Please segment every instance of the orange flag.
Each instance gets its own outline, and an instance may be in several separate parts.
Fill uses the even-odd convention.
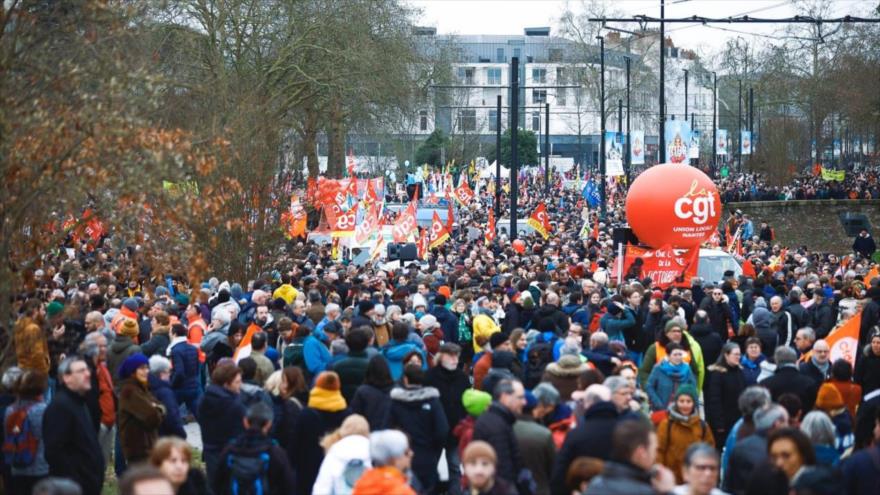
[[[593,230],[591,235],[593,240],[598,240],[599,234],[599,215],[597,214],[595,218],[595,221]]]
[[[411,202],[405,211],[401,215],[397,222],[392,229],[393,240],[397,243],[406,242],[416,229],[416,207],[414,202]]]
[[[419,259],[426,259],[429,249],[429,241],[427,231],[428,230],[422,229],[420,235],[417,245],[418,255]]]
[[[468,206],[475,195],[468,185],[467,181],[462,178],[458,187],[454,189],[454,195],[457,201],[459,201],[464,207]]]
[[[429,239],[430,243],[428,248],[433,249],[443,244],[450,236],[444,224],[435,210],[433,216]]]
[[[831,349],[830,356],[830,361],[833,362],[842,358],[849,362],[851,366],[855,366],[855,358],[858,351],[859,333],[862,315],[861,311],[833,331],[825,338]]]
[[[549,234],[551,227],[548,214],[545,206],[543,202],[541,202],[532,213],[527,223],[543,236],[545,240],[549,238]]]
[[[493,209],[489,208],[487,229],[485,235],[485,240],[487,244],[493,242],[496,236],[496,229],[494,213]]]
[[[870,281],[874,278],[880,276],[880,266],[876,265],[868,272],[868,273],[863,280],[866,286],[870,286]]]

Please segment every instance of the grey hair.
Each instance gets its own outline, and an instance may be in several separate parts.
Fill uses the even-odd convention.
[[[402,432],[398,430],[381,430],[370,433],[370,456],[374,467],[379,467],[391,464],[394,459],[401,457],[406,454],[409,447],[407,436]]]
[[[705,323],[709,321],[709,319],[707,311],[700,309],[695,312],[695,316],[694,319],[695,323]]]
[[[696,458],[710,458],[719,463],[719,458],[717,450],[712,446],[703,442],[697,442],[689,446],[685,453],[684,460],[684,465],[688,467],[692,465]]]
[[[56,477],[50,477],[40,480],[33,488],[32,495],[82,495],[82,491],[79,485],[71,479]]]
[[[561,348],[559,353],[560,357],[564,355],[570,355],[579,356],[582,350],[580,345],[575,338],[571,337],[567,337],[564,342]]]
[[[16,383],[23,372],[21,368],[17,366],[12,366],[5,371],[2,376],[2,386],[4,390],[10,391],[14,388]]]
[[[812,411],[805,416],[800,425],[800,429],[806,434],[814,445],[821,445],[834,446],[836,442],[836,429],[830,418],[823,411]]]
[[[85,336],[81,346],[82,353],[87,357],[94,358],[98,355],[99,351],[97,339],[100,337],[105,337],[101,331],[95,331],[89,333]]]
[[[59,363],[57,371],[57,375],[70,375],[72,372],[72,365],[76,362],[85,362],[83,358],[79,356],[75,355],[67,357]]]
[[[600,346],[604,345],[608,343],[609,339],[607,334],[601,331],[597,331],[590,336],[590,346]]]
[[[331,342],[330,347],[330,351],[331,355],[336,356],[348,354],[349,350],[348,346],[345,341],[346,340],[341,339],[336,339]]]
[[[774,360],[778,366],[791,365],[797,362],[797,355],[794,349],[787,346],[779,346],[774,352]]]
[[[754,385],[745,389],[740,395],[738,399],[738,408],[743,417],[751,418],[754,412],[770,404],[771,400],[770,392],[764,386]]]
[[[556,406],[560,401],[560,393],[551,383],[539,383],[532,391],[533,396],[534,395],[539,405],[543,405]]]
[[[149,365],[150,373],[157,375],[171,370],[171,363],[168,359],[163,356],[158,355],[154,355],[149,358]]]
[[[772,404],[764,408],[755,411],[753,415],[754,423],[756,431],[767,431],[771,429],[775,423],[781,420],[787,420],[788,416],[787,410],[783,406],[776,404]]]
[[[341,313],[341,309],[339,305],[335,303],[329,303],[325,308],[325,315],[329,315],[334,312],[338,314]]]
[[[613,375],[605,379],[603,385],[609,389],[612,394],[625,387],[631,387],[630,382],[625,378],[617,375]]]
[[[611,392],[607,386],[599,384],[594,384],[587,387],[584,391],[583,403],[585,408],[589,408],[594,404],[605,401],[609,401],[611,397]]]
[[[509,395],[515,393],[514,385],[515,381],[520,383],[519,380],[506,378],[500,380],[496,385],[493,391],[493,399],[497,401],[504,395]]]
[[[105,322],[103,314],[99,311],[92,311],[87,313],[84,320],[86,322],[93,320],[102,322],[102,327]]]
[[[812,327],[806,326],[797,330],[797,334],[803,332],[805,337],[809,339],[811,341],[815,341],[817,336],[815,331]]]

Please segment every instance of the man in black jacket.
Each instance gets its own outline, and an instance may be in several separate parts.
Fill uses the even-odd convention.
[[[662,493],[671,493],[675,485],[675,475],[667,468],[656,463],[658,440],[651,423],[644,419],[622,421],[614,426],[610,452],[610,461],[606,463],[601,475],[590,482],[586,495],[636,495]]]
[[[699,308],[705,310],[709,318],[712,328],[719,336],[723,342],[727,341],[729,332],[727,328],[732,327],[735,332],[738,323],[733,321],[733,315],[729,303],[725,299],[724,293],[720,287],[714,287],[708,297],[703,299]]]
[[[222,451],[220,457],[221,461],[214,478],[211,483],[215,495],[222,495],[238,493],[252,487],[243,485],[248,482],[262,484],[262,493],[269,495],[282,495],[294,492],[294,479],[285,451],[274,441],[268,435],[273,419],[273,412],[270,406],[258,402],[250,407],[243,421],[245,432]],[[237,490],[232,489],[234,484],[239,486]]]
[[[769,390],[774,401],[778,400],[779,396],[787,392],[794,393],[800,398],[805,412],[811,411],[814,405],[819,386],[813,379],[799,372],[796,362],[797,356],[794,350],[788,347],[778,347],[774,353],[774,360],[777,366],[774,375],[761,381],[760,384]]]
[[[70,478],[80,485],[84,494],[100,493],[104,479],[105,464],[94,425],[85,402],[85,396],[91,387],[90,374],[86,361],[79,357],[68,357],[58,365],[58,376],[61,380],[56,395],[46,409],[43,424],[43,436],[45,444],[45,455],[52,476]]]
[[[524,385],[518,380],[505,379],[498,382],[493,393],[493,402],[487,411],[480,415],[475,424],[474,429],[473,440],[484,440],[494,448],[497,455],[496,475],[512,485],[516,485],[521,470],[523,466],[513,428],[517,416],[521,414],[526,401]]]
[[[821,339],[827,337],[830,332],[835,325],[837,316],[835,311],[830,304],[823,288],[819,287],[807,290],[807,294],[813,298],[813,304],[808,308],[808,312],[812,326],[815,329],[817,337]]]
[[[545,304],[539,307],[532,318],[532,323],[531,328],[541,331],[554,331],[558,336],[562,336],[566,334],[570,325],[569,317],[559,308],[560,302],[559,297],[556,293],[548,292],[545,297]]]
[[[447,343],[440,346],[437,356],[437,365],[429,369],[426,375],[425,385],[436,388],[440,394],[440,399],[449,427],[445,446],[449,477],[449,493],[458,493],[461,474],[460,469],[460,460],[458,454],[458,440],[453,433],[455,426],[467,416],[462,401],[462,397],[465,391],[470,388],[470,382],[468,377],[459,366],[459,358],[461,349],[457,344]],[[445,297],[439,294],[437,298]]]

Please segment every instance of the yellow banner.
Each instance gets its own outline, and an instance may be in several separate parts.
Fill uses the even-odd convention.
[[[826,181],[836,181],[841,182],[845,180],[845,170],[829,170],[822,166],[821,172],[822,179]]]

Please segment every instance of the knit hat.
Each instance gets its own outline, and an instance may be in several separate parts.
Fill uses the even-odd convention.
[[[610,315],[615,316],[619,315],[622,311],[622,308],[616,303],[610,300],[607,304],[607,310]]]
[[[490,346],[493,350],[504,343],[509,338],[501,332],[496,332],[490,336],[489,341]]]
[[[419,324],[423,332],[440,326],[435,316],[430,314],[426,314],[419,320]]]
[[[427,302],[424,296],[418,293],[413,295],[412,301],[413,309],[420,307],[423,307],[427,309]]]
[[[484,441],[476,440],[470,442],[464,450],[462,454],[462,463],[465,464],[481,459],[488,459],[494,466],[497,462],[497,457],[494,448],[488,443]]]
[[[668,333],[672,328],[678,328],[684,330],[682,323],[678,318],[673,318],[666,323],[664,329],[664,333]]]
[[[123,303],[123,307],[133,312],[138,310],[139,309],[139,305],[138,301],[134,298],[126,298]]]
[[[480,416],[485,410],[487,410],[492,400],[492,396],[486,392],[474,389],[467,389],[462,396],[462,404],[467,413],[471,416],[476,417]]]
[[[447,298],[451,297],[451,290],[449,286],[443,285],[437,289],[437,293],[442,295]]]
[[[124,318],[120,326],[119,331],[119,335],[127,336],[131,338],[135,338],[139,333],[139,329],[138,325],[136,321],[130,318]]]
[[[119,368],[118,374],[121,379],[127,379],[139,368],[143,366],[149,366],[149,361],[147,357],[139,352],[128,357]]]
[[[373,302],[369,301],[361,301],[358,305],[358,309],[359,315],[363,316],[367,313],[374,310],[375,306]]]
[[[347,407],[346,401],[341,394],[340,389],[340,378],[335,372],[329,371],[324,371],[317,376],[314,387],[310,390],[308,404],[310,408],[331,412],[341,411]]]
[[[335,391],[339,391],[341,387],[340,382],[339,376],[334,372],[330,372],[326,371],[319,374],[315,381],[314,388],[321,388],[327,390]]]
[[[823,383],[818,392],[815,404],[816,408],[828,412],[844,407],[845,405],[843,398],[837,387],[830,383]]]
[[[64,309],[64,305],[57,301],[53,301],[47,305],[46,312],[48,317],[51,318],[61,313]]]
[[[681,395],[689,395],[696,405],[698,401],[698,393],[696,387],[690,384],[683,384],[676,390],[675,397],[676,401]]]

